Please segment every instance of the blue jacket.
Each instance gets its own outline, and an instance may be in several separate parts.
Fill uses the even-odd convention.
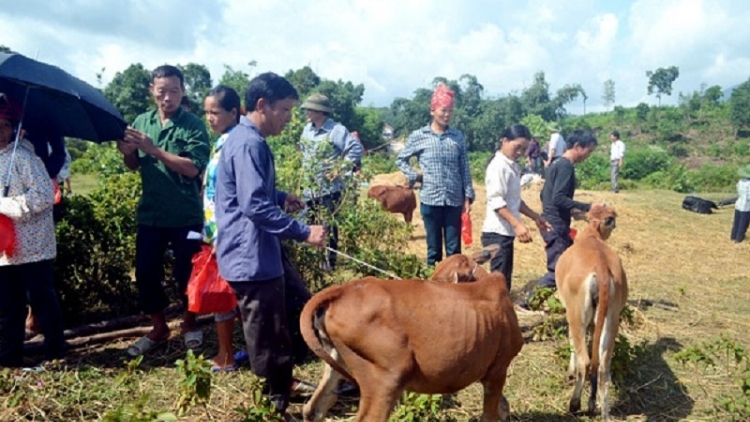
[[[216,175],[216,187],[215,206],[217,229],[216,255],[221,276],[228,281],[237,282],[263,281],[283,276],[280,238],[288,238],[303,242],[309,236],[310,228],[281,211],[287,193],[276,190],[274,157],[260,131],[250,120],[243,116],[237,126],[230,133],[223,146]]]

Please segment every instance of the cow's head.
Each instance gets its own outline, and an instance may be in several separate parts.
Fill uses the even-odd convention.
[[[380,185],[378,186],[372,186],[368,191],[368,197],[373,198],[380,200],[383,195],[387,192],[388,188],[389,187]]]
[[[487,271],[480,265],[486,262],[496,255],[499,251],[499,245],[494,244],[486,247],[470,256],[459,254],[453,255],[440,262],[436,267],[435,271],[430,279],[435,281],[439,281],[451,283],[469,282],[478,280],[487,274]]]
[[[593,204],[590,209],[587,215],[587,218],[589,222],[589,226],[598,233],[602,240],[606,240],[609,238],[612,232],[616,227],[616,219],[617,215],[615,211],[603,203],[599,204]]]

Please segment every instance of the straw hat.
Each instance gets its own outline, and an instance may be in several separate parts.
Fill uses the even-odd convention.
[[[318,93],[314,93],[308,97],[306,101],[301,105],[301,108],[309,110],[317,111],[327,113],[332,113],[332,110],[329,99],[324,95]]]

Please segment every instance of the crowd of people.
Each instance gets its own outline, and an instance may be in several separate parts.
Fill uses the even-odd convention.
[[[117,145],[127,168],[140,173],[143,188],[137,209],[135,276],[140,309],[151,318],[152,330],[126,349],[131,356],[143,355],[172,336],[165,313],[169,301],[162,285],[164,277],[163,258],[168,248],[174,254],[173,277],[184,293],[192,270],[192,257],[205,245],[213,250],[221,277],[231,286],[239,306],[230,312],[214,315],[219,348],[212,361],[213,371],[234,371],[242,361],[248,361],[253,372],[267,380],[269,397],[279,411],[284,413],[294,392],[310,392],[312,386],[292,376],[293,365],[308,358],[308,350],[299,333],[299,313],[311,294],[283,250],[281,240],[288,239],[330,249],[322,266],[331,271],[336,266],[337,228],[292,216],[305,208],[310,216],[339,207],[346,179],[361,166],[363,147],[347,128],[331,118],[334,111],[328,98],[315,92],[300,105],[308,119],[299,143],[304,168],[312,172],[316,187],[297,194],[277,190],[275,159],[266,139],[281,133],[290,120],[299,95],[289,80],[270,72],[253,77],[244,93],[244,108],[239,93],[222,84],[210,90],[203,103],[208,129],[219,137],[211,144],[205,122],[184,107],[185,89],[184,77],[178,67],[163,65],[152,71],[150,90],[156,107],[134,119]],[[53,208],[55,200],[53,180],[69,180],[63,138],[32,129],[17,137],[22,110],[13,99],[0,95],[0,168],[13,173],[6,191],[0,199],[0,222],[11,220],[16,238],[13,253],[0,252],[0,323],[1,327],[0,366],[22,367],[27,302],[33,311],[33,323],[44,334],[45,360],[64,357],[63,318],[53,283],[52,263],[56,253]],[[491,270],[503,274],[510,290],[513,272],[514,242],[531,243],[532,235],[521,215],[534,222],[543,240],[547,259],[547,272],[539,281],[539,286],[555,287],[554,272],[558,258],[571,244],[571,217],[589,210],[591,204],[575,201],[575,166],[588,158],[599,142],[590,130],[574,130],[565,139],[554,125],[546,149],[525,125],[515,124],[505,129],[485,170],[486,212],[481,238],[482,246],[500,244],[500,251],[491,261]],[[412,189],[420,183],[420,209],[426,233],[427,264],[434,265],[449,255],[461,253],[461,214],[468,213],[475,199],[464,134],[450,124],[454,109],[454,94],[445,84],[437,84],[430,103],[431,122],[411,133],[396,162]],[[544,174],[540,213],[532,209],[521,199],[521,156],[531,171]],[[746,197],[737,203],[737,217],[731,239],[741,241],[747,228],[750,170],[745,169],[738,187]],[[203,331],[186,305],[180,331],[186,348],[199,348],[203,343]],[[611,191],[619,192],[618,179],[626,148],[617,131],[611,132]],[[235,321],[241,321],[245,349],[235,352],[232,343]],[[526,298],[516,305],[517,312],[528,312]]]

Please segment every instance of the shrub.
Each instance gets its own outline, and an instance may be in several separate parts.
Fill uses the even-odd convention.
[[[75,195],[66,200],[66,212],[62,221],[57,225],[58,253],[55,263],[55,279],[67,325],[99,321],[105,318],[137,314],[135,285],[130,277],[135,253],[135,207],[140,194],[140,180],[136,174],[129,173],[108,179],[88,196]]]
[[[599,152],[592,153],[587,160],[581,163],[576,165],[576,178],[579,187],[583,189],[596,189],[601,183],[609,182],[610,178],[609,161],[608,157]]]
[[[695,190],[704,191],[713,191],[728,192],[733,190],[737,181],[737,167],[734,165],[720,165],[704,164],[696,171],[690,172],[689,177],[690,183]]]
[[[684,165],[678,164],[673,164],[664,170],[653,172],[641,180],[643,186],[655,189],[661,189],[672,190],[677,192],[686,193],[690,192],[694,189],[687,170]]]
[[[661,149],[656,147],[644,149],[636,149],[627,152],[624,164],[621,172],[621,176],[626,179],[636,180],[640,180],[652,173],[664,170],[671,165],[672,160],[668,154]]]

